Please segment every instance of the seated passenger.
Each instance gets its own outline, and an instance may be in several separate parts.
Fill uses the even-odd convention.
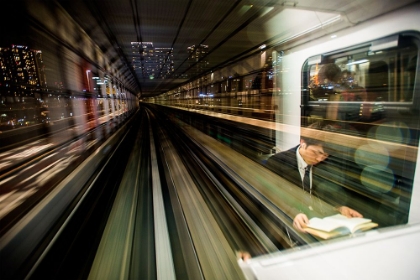
[[[314,138],[304,138],[302,137],[299,145],[289,150],[275,154],[268,159],[267,163],[267,167],[271,170],[298,186],[302,186],[303,190],[311,194],[317,195],[322,193],[322,190],[318,189],[328,185],[326,184],[317,184],[313,179],[317,173],[317,165],[324,161],[328,156],[329,148],[327,143],[321,140]],[[309,220],[306,214],[300,213],[294,217],[293,225],[295,229],[302,232]],[[360,213],[346,206],[342,206],[342,204],[336,203],[337,210],[343,215],[349,217],[363,217]]]

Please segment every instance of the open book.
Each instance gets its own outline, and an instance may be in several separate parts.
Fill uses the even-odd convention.
[[[323,218],[314,218],[310,219],[305,231],[315,236],[317,236],[323,239],[327,239],[360,231],[365,231],[373,228],[378,226],[378,224],[371,221],[371,219],[361,218],[347,218],[346,216],[339,214]]]

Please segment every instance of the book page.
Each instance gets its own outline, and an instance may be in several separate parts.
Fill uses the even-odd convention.
[[[317,218],[311,218],[307,226],[310,228],[312,228],[320,230],[327,232],[329,232],[339,227],[341,227],[341,224],[336,221],[332,220],[323,219]]]
[[[354,232],[358,229],[358,226],[367,223],[371,222],[371,219],[361,218],[356,218],[358,217],[352,218],[347,218],[346,216],[339,214],[331,216],[324,218],[324,220],[330,221],[334,223],[337,223],[346,227],[353,233]]]
[[[359,230],[364,231],[371,229],[378,226],[378,224],[371,222],[371,219],[361,218],[348,218],[340,214],[339,214],[321,219],[322,218],[310,218],[308,225],[303,230],[317,237],[324,239],[330,239],[335,237],[342,236],[348,234],[353,233]]]

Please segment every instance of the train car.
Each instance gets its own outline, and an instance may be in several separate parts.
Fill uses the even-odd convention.
[[[370,244],[365,251],[362,244],[376,242],[385,248],[396,248],[395,252],[405,251],[412,243],[402,241],[406,237],[419,237],[418,224],[420,220],[418,155],[420,114],[419,75],[420,22],[419,18],[420,6],[416,4],[322,36],[303,36],[258,52],[242,61],[234,63],[167,94],[154,102],[169,106],[184,107],[198,111],[205,110],[275,121],[279,128],[275,130],[275,152],[288,150],[298,144],[302,136],[308,136],[314,124],[322,124],[331,128],[326,134],[329,143],[336,147],[336,154],[330,156],[329,165],[325,171],[333,189],[340,185],[349,194],[346,198],[349,205],[360,210],[366,216],[379,223],[380,227],[392,230],[380,236],[367,236],[356,241],[348,240],[341,245],[332,245],[323,249],[310,249],[297,253],[290,252],[253,259],[245,270],[250,269],[250,279],[272,279],[283,274],[285,279],[302,279],[312,275],[331,275],[330,263],[345,259],[348,254],[349,264],[341,265],[348,275],[356,275],[365,278],[382,276],[386,278],[390,270],[396,269],[399,275],[405,275],[410,279],[419,273],[411,259],[403,267],[411,267],[407,272],[392,265],[386,267],[395,256],[392,251],[380,250]],[[362,265],[361,254],[377,260],[373,268],[352,273],[350,266]],[[331,192],[332,201],[343,199]],[[253,71],[240,65],[255,65]],[[314,270],[306,269],[309,259]],[[315,251],[323,255],[318,258],[313,257]],[[346,177],[345,186],[339,181]],[[335,270],[336,275],[345,275]],[[413,251],[419,253],[416,245]]]

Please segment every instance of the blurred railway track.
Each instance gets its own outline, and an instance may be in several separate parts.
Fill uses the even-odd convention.
[[[166,116],[148,108],[147,112],[150,129],[144,128],[141,133],[150,137],[142,137],[142,143],[149,141],[150,149],[144,148],[132,154],[124,177],[120,189],[88,279],[98,279],[121,276],[125,279],[155,279],[159,275],[165,275],[164,279],[241,279],[245,276],[238,265],[236,252],[242,250],[247,251],[254,255],[265,254],[294,246],[297,240],[304,243],[308,240],[291,239],[285,232],[283,222],[270,208],[266,203],[253,197],[253,192],[245,182],[238,180],[240,176],[216,160],[213,155],[203,148]],[[145,158],[150,158],[150,162],[144,165],[132,163]],[[138,181],[131,181],[135,176]],[[152,211],[151,200],[154,204]]]
[[[84,184],[60,215],[50,222],[48,227],[39,232],[35,232],[37,243],[28,250],[16,251],[16,258],[9,275],[30,279],[46,278],[83,279],[100,279],[118,277],[130,279],[242,279],[244,275],[238,263],[236,252],[245,250],[255,256],[277,251],[314,241],[311,237],[298,235],[291,227],[291,218],[274,204],[243,175],[226,161],[239,155],[232,150],[224,157],[211,149],[220,142],[209,137],[205,138],[190,126],[151,108],[142,107],[130,126],[104,164],[91,157],[84,162],[85,166],[100,165],[100,170],[89,175]],[[3,237],[1,255],[13,250],[18,238],[25,234],[25,229],[12,228],[7,234],[8,242]],[[237,158],[245,170],[254,168],[255,162]],[[41,211],[54,211],[52,205],[54,198],[44,202]],[[80,173],[70,175],[76,182]],[[46,218],[35,215],[36,220]],[[51,196],[60,194],[52,192]]]

